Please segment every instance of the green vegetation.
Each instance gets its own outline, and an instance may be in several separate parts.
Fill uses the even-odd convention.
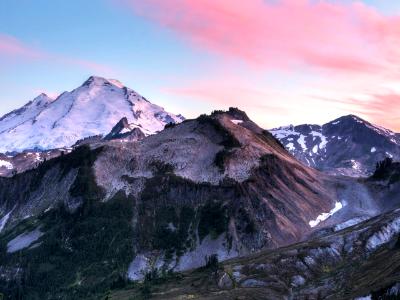
[[[388,180],[389,185],[392,184],[396,183],[400,181],[400,163],[396,162],[394,162],[392,158],[385,158],[385,159],[377,163],[375,171],[371,178],[371,179],[376,180]]]
[[[98,148],[92,151],[88,145],[84,145],[75,149],[71,153],[67,154],[63,154],[58,157],[54,158],[50,160],[45,160],[39,164],[37,168],[13,176],[18,179],[19,178],[29,176],[30,180],[30,190],[35,191],[40,185],[42,179],[46,172],[55,166],[59,166],[62,171],[59,180],[60,181],[67,175],[70,170],[79,168],[83,167],[86,168],[91,167],[99,154],[102,150],[102,148]]]
[[[152,238],[152,245],[154,249],[162,250],[166,250],[166,259],[171,259],[175,252],[178,256],[181,256],[186,248],[190,248],[194,242],[194,239],[188,241],[189,235],[189,228],[195,215],[194,211],[191,207],[187,206],[182,207],[179,212],[173,206],[168,206],[162,207],[156,211],[154,234]]]
[[[240,147],[241,145],[240,143],[233,134],[226,129],[219,121],[219,120],[212,116],[202,115],[197,118],[197,121],[201,124],[208,124],[212,126],[215,131],[221,135],[223,140],[219,143],[227,149],[231,149],[236,147]]]
[[[216,156],[214,160],[214,164],[219,168],[221,172],[223,172],[225,167],[225,161],[228,157],[230,153],[228,150],[224,149],[218,152],[217,152]]]
[[[228,227],[229,218],[228,216],[227,207],[220,202],[215,202],[211,201],[207,203],[207,204],[200,208],[200,212],[198,228],[198,232],[200,240],[205,239],[203,238],[210,234],[211,238],[216,238],[223,233],[227,231]]]
[[[40,225],[42,230],[45,234],[40,240],[40,245],[33,249],[24,249],[11,255],[6,255],[6,244],[11,238],[7,234],[0,242],[0,264],[5,267],[22,266],[24,270],[22,277],[10,282],[0,281],[0,289],[5,295],[6,299],[98,299],[98,295],[104,293],[113,288],[120,288],[126,284],[126,271],[133,256],[132,238],[133,232],[131,222],[133,215],[133,200],[126,197],[124,193],[119,193],[110,200],[106,202],[88,198],[89,193],[86,201],[73,213],[62,207],[50,211],[40,217],[38,221],[30,224],[27,220],[22,228],[16,228],[21,233],[30,227]],[[78,188],[83,191],[87,191],[85,187]]]

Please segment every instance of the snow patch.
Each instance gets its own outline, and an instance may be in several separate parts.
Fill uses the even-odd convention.
[[[12,240],[7,244],[7,253],[13,253],[28,247],[40,238],[44,233],[41,232],[39,228],[36,229],[30,232],[25,232],[19,235]]]
[[[359,297],[358,297],[353,300],[371,300],[372,298],[372,296],[371,295],[367,295],[369,296]]]
[[[231,122],[237,125],[243,123],[243,120],[238,120],[234,119],[232,120],[231,121]]]
[[[300,135],[300,136],[297,141],[301,146],[303,150],[303,152],[307,150],[307,147],[305,143],[305,137],[304,135]]]
[[[294,131],[294,128],[291,124],[290,126],[282,127],[278,127],[280,128],[270,130],[271,133],[278,139],[283,139],[291,135],[295,135],[298,136],[300,135],[298,132]]]
[[[139,253],[131,263],[129,266],[128,273],[128,277],[129,279],[134,281],[143,279],[147,270],[148,270],[150,261],[145,255]]]
[[[12,163],[9,162],[4,160],[0,160],[0,168],[3,167],[8,168],[6,169],[10,170],[14,168]]]
[[[314,227],[318,225],[320,222],[324,221],[341,209],[343,208],[343,204],[341,202],[337,202],[336,201],[335,206],[331,211],[327,213],[323,213],[318,216],[315,220],[311,220],[309,223],[310,227]]]
[[[391,287],[391,289],[387,291],[386,295],[391,296],[398,296],[400,293],[400,283],[396,283],[395,285]]]
[[[318,147],[320,148],[318,149],[324,149],[326,146],[328,142],[326,137],[321,133],[314,131],[311,132],[311,133],[313,137],[319,137],[321,141]]]
[[[218,256],[219,261],[221,261],[236,257],[240,254],[233,249],[228,250],[224,244],[226,243],[224,234],[220,236],[220,237],[214,240],[208,236],[203,240],[201,244],[197,246],[195,250],[185,253],[181,258],[180,256],[179,262],[176,268],[177,271],[182,271],[203,266],[205,265],[205,258],[214,254]]]
[[[353,226],[362,222],[368,219],[369,217],[364,216],[362,217],[358,217],[351,219],[348,220],[342,223],[338,224],[334,227],[334,231],[339,231],[346,228]]]
[[[375,148],[377,147],[372,147],[371,149],[371,153],[375,153],[377,149]]]
[[[390,156],[388,157],[393,158],[393,155],[391,153],[387,152],[385,152],[387,156]]]
[[[351,161],[352,165],[352,169],[359,171],[360,169],[360,163],[353,159]]]
[[[396,235],[400,232],[400,217],[393,220],[389,223],[381,228],[378,232],[374,233],[368,240],[366,244],[367,249],[371,251],[388,242]]]
[[[0,219],[0,233],[1,233],[8,221],[10,216],[14,209],[13,209],[4,216]]]
[[[286,148],[290,151],[294,151],[295,149],[294,144],[292,143],[288,143],[286,146]]]

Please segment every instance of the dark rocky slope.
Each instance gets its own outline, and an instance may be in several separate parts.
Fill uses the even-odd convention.
[[[243,112],[232,109],[228,112],[217,112],[172,126],[158,134],[136,141],[115,140],[77,148],[73,152],[42,163],[38,168],[9,178],[0,178],[1,231],[0,236],[0,290],[5,292],[6,298],[45,299],[97,299],[100,294],[124,284],[128,276],[132,279],[139,279],[152,270],[163,273],[172,270],[182,270],[203,265],[206,257],[217,253],[221,260],[265,248],[274,248],[301,240],[311,231],[308,222],[334,206],[336,199],[330,179],[319,173],[300,164],[269,134],[250,121]]]

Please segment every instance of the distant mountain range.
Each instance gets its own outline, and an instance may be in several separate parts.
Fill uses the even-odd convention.
[[[38,163],[61,153],[71,151],[71,147],[100,140],[122,138],[136,140],[163,130],[166,125],[179,123],[184,120],[183,116],[166,112],[162,107],[152,103],[134,91],[115,80],[92,76],[79,87],[72,91],[63,93],[54,100],[43,93],[22,107],[7,114],[0,118],[0,164],[0,176],[9,176],[33,167]],[[321,126],[308,124],[276,128],[269,131],[286,147],[289,152],[306,165],[333,175],[368,176],[373,172],[376,163],[388,157],[400,160],[400,134],[370,123],[354,115],[341,117]]]
[[[295,126],[287,126],[269,130],[286,148],[291,153],[299,160],[307,165],[329,173],[353,176],[364,176],[369,175],[374,171],[376,163],[382,160],[387,156],[396,160],[400,159],[400,134],[370,123],[354,115],[347,115],[339,118],[323,125],[313,125],[307,124]]]
[[[181,122],[184,118],[180,115],[176,115],[167,112],[161,107],[153,104],[130,88],[126,87],[118,81],[92,76],[79,87],[70,92],[64,92],[54,100],[43,93],[22,107],[7,114],[0,118],[0,153],[11,152],[20,152],[24,150],[45,150],[59,148],[70,147],[79,140],[88,137],[108,134],[111,130],[121,119],[125,117],[131,129],[138,128],[146,135],[155,133],[162,130],[166,124]]]

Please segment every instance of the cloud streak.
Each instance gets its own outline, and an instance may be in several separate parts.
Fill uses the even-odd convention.
[[[352,2],[347,4],[324,1],[294,0],[271,1],[259,0],[244,1],[240,0],[150,0],[146,1],[134,0],[125,0],[135,13],[144,16],[166,28],[172,30],[195,47],[208,50],[226,57],[238,58],[254,66],[277,68],[292,68],[296,66],[306,66],[338,71],[377,71],[385,67],[389,61],[400,62],[400,54],[397,46],[400,41],[400,18],[384,16],[360,2]]]
[[[185,79],[166,90],[182,97],[201,98],[216,105],[223,105],[240,103],[240,99],[246,99],[245,105],[256,107],[265,107],[264,118],[272,118],[267,113],[271,107],[280,112],[282,118],[286,115],[292,118],[299,114],[325,116],[325,121],[335,113],[359,113],[372,121],[400,130],[400,126],[397,116],[400,106],[399,91],[388,93],[387,84],[397,86],[400,79],[400,16],[383,15],[373,8],[364,4],[360,1],[296,0],[278,0],[274,1],[258,0],[243,1],[239,0],[114,0],[123,3],[131,9],[133,13],[146,18],[160,27],[172,32],[178,37],[197,50],[204,50],[219,56],[218,76],[212,74],[207,78],[199,78]],[[273,74],[277,72],[287,74],[281,81],[292,82],[300,78],[305,87],[287,87],[291,90],[279,90],[264,80],[265,74]],[[235,76],[231,77],[232,65],[238,66]],[[337,99],[336,104],[328,99]],[[226,70],[226,65],[230,65],[230,71]],[[244,64],[246,71],[242,72]]]
[[[8,63],[11,61],[18,62],[22,60],[29,61],[43,61],[55,63],[65,65],[73,65],[96,72],[100,72],[102,73],[111,71],[110,67],[91,61],[48,52],[34,47],[22,42],[16,38],[11,36],[0,33],[0,59],[4,59]]]

